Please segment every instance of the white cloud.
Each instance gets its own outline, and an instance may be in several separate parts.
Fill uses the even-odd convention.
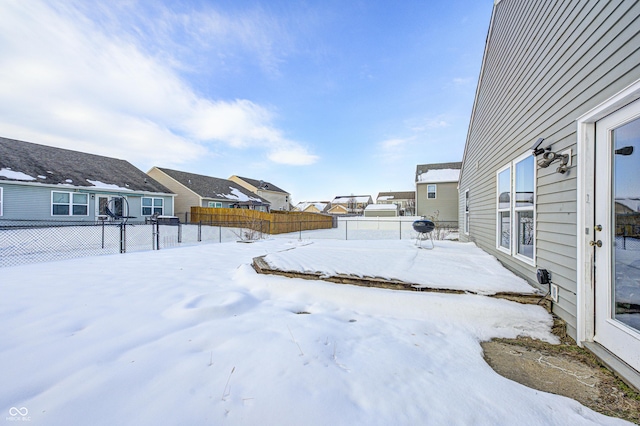
[[[407,123],[408,127],[414,132],[420,133],[429,130],[450,127],[451,125],[451,121],[449,117],[443,114],[439,114],[441,115],[432,116],[420,119],[410,123]]]
[[[392,150],[397,149],[405,145],[410,142],[412,138],[392,138],[383,141],[379,143],[379,147],[386,151],[388,150]]]
[[[390,138],[382,141],[377,144],[377,151],[374,156],[381,160],[386,164],[397,163],[403,160],[405,160],[408,154],[408,150],[413,144],[415,137],[411,136],[406,138]]]
[[[271,161],[287,164],[311,164],[318,159],[300,144],[285,138],[280,130],[274,126],[272,112],[248,100],[227,101],[207,99],[200,96],[178,74],[179,63],[159,59],[171,57],[143,50],[141,39],[132,39],[132,33],[119,32],[107,22],[98,23],[87,18],[76,8],[58,5],[56,10],[43,2],[6,1],[0,4],[0,49],[3,53],[3,65],[0,69],[0,135],[121,158],[146,166],[187,162],[211,155],[210,151],[220,144],[236,149],[258,148]],[[158,31],[162,32],[163,22],[157,22]],[[243,38],[250,44],[251,37],[245,34]]]
[[[455,78],[452,80],[455,86],[468,86],[472,84],[474,84],[475,80],[473,78],[467,77],[465,78]]]
[[[298,146],[291,142],[289,146],[282,146],[272,149],[268,156],[269,159],[275,163],[293,165],[309,165],[314,163],[318,160],[317,156],[311,154],[303,147]]]

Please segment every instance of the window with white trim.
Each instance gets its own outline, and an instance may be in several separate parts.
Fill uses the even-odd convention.
[[[436,185],[434,184],[431,184],[427,185],[427,198],[430,199],[435,199],[436,197]]]
[[[497,183],[497,244],[499,249],[507,250],[510,255],[511,245],[511,166],[506,166],[505,168],[498,172]]]
[[[159,215],[163,215],[164,199],[162,198],[146,197],[142,197],[142,215],[145,216]]]
[[[220,202],[215,202],[209,201],[208,203],[208,207],[213,208],[222,208],[222,203]]]
[[[3,216],[3,189],[4,188],[0,187],[0,216]]]
[[[465,192],[465,202],[464,223],[464,233],[468,235],[469,233],[469,190],[468,188]]]
[[[66,192],[52,191],[52,208],[51,212],[52,216],[88,216],[88,209],[89,199],[88,194],[84,193]]]
[[[497,172],[497,245],[498,249],[528,262],[534,260],[535,224],[535,158],[529,153],[511,162]]]

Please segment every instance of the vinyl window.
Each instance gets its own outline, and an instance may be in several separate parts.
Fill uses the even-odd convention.
[[[144,197],[142,199],[142,215],[145,216],[159,215],[163,215],[164,199],[160,198]]]
[[[464,233],[468,235],[469,233],[469,192],[468,188],[465,192],[465,202],[464,221]]]
[[[526,153],[497,172],[497,248],[528,263],[533,262],[535,249],[535,158],[531,155]]]
[[[434,184],[431,184],[427,185],[427,198],[430,199],[435,199],[436,197],[436,185]]]
[[[511,245],[511,168],[510,164],[497,173],[497,244],[498,248],[507,251],[510,255]]]
[[[213,208],[222,208],[222,203],[220,202],[213,202],[209,201],[208,203],[208,207]]]
[[[52,191],[52,210],[51,212],[53,216],[88,216],[88,201],[89,199],[88,194],[82,193],[62,192]]]

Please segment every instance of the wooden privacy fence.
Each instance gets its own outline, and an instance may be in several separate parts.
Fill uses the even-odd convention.
[[[331,216],[317,213],[276,211],[269,213],[253,210],[246,209],[224,208],[191,207],[191,214],[190,223],[197,223],[210,224],[220,226],[248,228],[265,233],[272,234],[278,234],[319,229],[329,229],[333,227],[333,219]]]

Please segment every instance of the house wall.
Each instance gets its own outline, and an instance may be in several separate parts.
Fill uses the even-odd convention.
[[[376,204],[395,204],[401,209],[411,208],[414,203],[414,199],[407,199],[395,198],[393,199],[388,199],[380,200],[376,201]]]
[[[61,186],[57,187],[47,186],[12,184],[2,183],[0,186],[3,190],[3,214],[0,219],[25,220],[37,220],[48,221],[55,220],[78,221],[96,221],[95,210],[96,194],[105,194],[118,197],[118,194],[91,188],[80,188]],[[73,192],[77,190],[89,194],[88,216],[55,216],[51,215],[52,205],[52,191]],[[144,221],[142,214],[142,197],[138,195],[126,195],[129,208],[129,215]],[[164,215],[173,215],[172,196],[148,195],[157,198],[164,198]]]
[[[416,215],[429,217],[437,215],[437,220],[443,222],[458,222],[458,196],[457,182],[440,182],[436,183],[416,183]],[[427,198],[427,185],[436,185],[436,199],[431,199]]]
[[[0,185],[3,189],[3,214],[2,219],[29,220],[51,220],[51,189],[44,187],[0,183]],[[71,217],[63,217],[68,221]],[[84,217],[78,220],[88,219]]]
[[[553,311],[568,323],[568,333],[576,337],[576,225],[578,208],[577,201],[576,118],[640,78],[640,2],[624,1],[601,2],[593,1],[531,2],[511,0],[502,0],[495,7],[468,134],[460,183],[460,224],[464,218],[464,195],[468,188],[470,199],[470,231],[468,236],[460,234],[461,240],[471,241],[495,256],[507,267],[536,285],[535,270],[542,267],[551,271],[553,282],[559,286],[559,302],[554,304]],[[555,153],[571,149],[572,165],[566,174],[556,173],[555,163],[548,168],[537,168],[536,186],[535,263],[530,266],[496,249],[496,172],[510,161],[530,151],[530,146],[540,137],[546,138],[543,147],[551,144]]]
[[[159,182],[171,191],[176,194],[174,201],[174,214],[183,220],[186,216],[186,213],[190,213],[191,206],[196,206],[207,207],[206,203],[202,206],[200,197],[188,188],[174,180],[163,172],[153,167],[147,174]]]
[[[397,210],[365,210],[364,212],[364,216],[367,217],[398,217]]]
[[[276,192],[262,189],[256,187],[234,175],[228,179],[256,194],[270,202],[270,210],[290,211],[289,193]]]
[[[253,192],[269,201],[271,203],[270,210],[274,210],[289,211],[289,198],[288,194],[284,193],[276,192],[261,190],[253,191]]]
[[[208,203],[211,202],[219,202],[222,204],[220,208],[231,208],[231,204],[236,203],[237,203],[237,200],[227,200],[211,199],[203,198],[200,207],[209,207]]]
[[[137,221],[137,219],[144,220],[145,216],[142,215],[142,198],[144,197],[163,198],[163,215],[168,216],[174,216],[174,211],[173,198],[175,198],[171,196],[151,195],[145,195],[141,196],[135,195],[137,196],[127,196],[127,201],[129,205],[130,216],[135,216]]]

